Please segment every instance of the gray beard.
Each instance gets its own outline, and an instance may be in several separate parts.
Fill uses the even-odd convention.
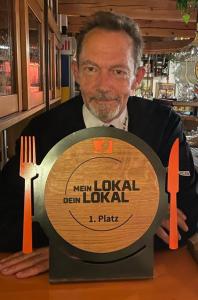
[[[106,105],[103,106],[105,107],[100,107],[100,108],[96,110],[94,106],[93,108],[92,105],[89,105],[88,109],[90,110],[93,115],[99,119],[104,122],[108,122],[116,118],[119,114],[119,104],[117,107],[114,111],[108,111],[105,109]]]

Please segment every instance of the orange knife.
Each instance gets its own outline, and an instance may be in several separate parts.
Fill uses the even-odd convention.
[[[168,169],[167,190],[169,192],[170,196],[170,227],[169,244],[169,248],[172,249],[177,249],[178,247],[178,236],[177,215],[177,194],[179,190],[179,138],[177,138],[173,144],[171,150],[169,158]]]

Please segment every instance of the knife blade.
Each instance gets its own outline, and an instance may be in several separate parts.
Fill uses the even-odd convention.
[[[178,238],[177,217],[177,194],[179,190],[179,138],[177,138],[174,142],[171,149],[169,158],[168,167],[167,189],[170,195],[170,227],[169,244],[169,248],[172,249],[177,249],[178,247]]]

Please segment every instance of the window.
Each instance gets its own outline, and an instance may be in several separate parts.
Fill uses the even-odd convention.
[[[43,85],[44,79],[44,31],[43,10],[39,5],[37,1],[26,0],[26,1],[21,2],[21,13],[22,11],[20,22],[21,20],[21,42],[22,46],[21,50],[22,54],[23,95],[23,109],[28,110],[39,105],[44,103],[44,89]]]
[[[0,0],[0,6],[2,21],[2,25],[0,29],[0,96],[9,95],[10,95],[16,92],[16,90],[14,84],[15,80],[14,79],[14,70],[13,47],[13,31],[12,10],[13,12],[12,5],[11,1],[5,1]],[[3,4],[4,1],[4,6]]]
[[[48,6],[51,10],[55,20],[57,21],[58,7],[58,5],[57,0],[48,0]]]
[[[41,25],[31,10],[29,8],[29,17],[28,15],[29,23],[29,68],[30,88],[32,93],[37,92],[42,90],[42,75],[41,54]]]
[[[52,33],[49,29],[48,38],[48,75],[49,91],[49,98],[50,100],[54,98],[55,94],[54,96],[54,88],[52,79],[53,77],[53,67],[52,54],[53,50],[52,52],[53,42],[52,37]]]
[[[45,95],[44,91],[45,85],[45,80],[49,80],[49,92],[50,100],[60,100],[60,48],[59,46],[61,38],[60,32],[54,18],[55,11],[57,15],[57,1],[49,1],[51,9],[48,10],[49,37],[48,41],[49,49],[49,56],[48,65],[49,77],[45,79],[44,42],[44,0],[0,0],[0,119],[0,124],[3,124],[0,130],[6,126],[4,117],[14,113],[32,110],[37,111],[43,108],[45,104]],[[18,116],[16,114],[10,118],[17,120]],[[8,124],[10,124],[18,121],[14,121]]]
[[[1,22],[0,31],[0,117],[11,114],[15,112],[19,111],[20,107],[19,95],[20,76],[20,63],[19,42],[20,36],[16,29],[18,21],[19,13],[19,2],[11,0],[0,0],[0,18]]]
[[[55,79],[55,85],[56,83],[55,92],[55,98],[56,98],[60,97],[61,93],[61,63],[60,65],[61,59],[61,44],[57,41],[59,40],[55,39],[55,76],[56,74]]]

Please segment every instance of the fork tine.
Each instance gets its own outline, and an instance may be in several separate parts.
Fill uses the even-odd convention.
[[[28,162],[28,157],[27,144],[27,136],[24,136],[24,162]]]
[[[35,141],[35,136],[21,136],[20,143],[21,141],[20,150],[20,161],[24,163],[31,163],[31,162],[35,164],[36,162],[36,158]]]
[[[21,163],[24,162],[24,141],[23,136],[21,136],[20,143],[20,161]]]
[[[32,136],[32,161],[35,165],[36,161],[36,157],[35,146],[35,136]]]
[[[28,162],[32,162],[32,137],[30,136],[28,136]]]

